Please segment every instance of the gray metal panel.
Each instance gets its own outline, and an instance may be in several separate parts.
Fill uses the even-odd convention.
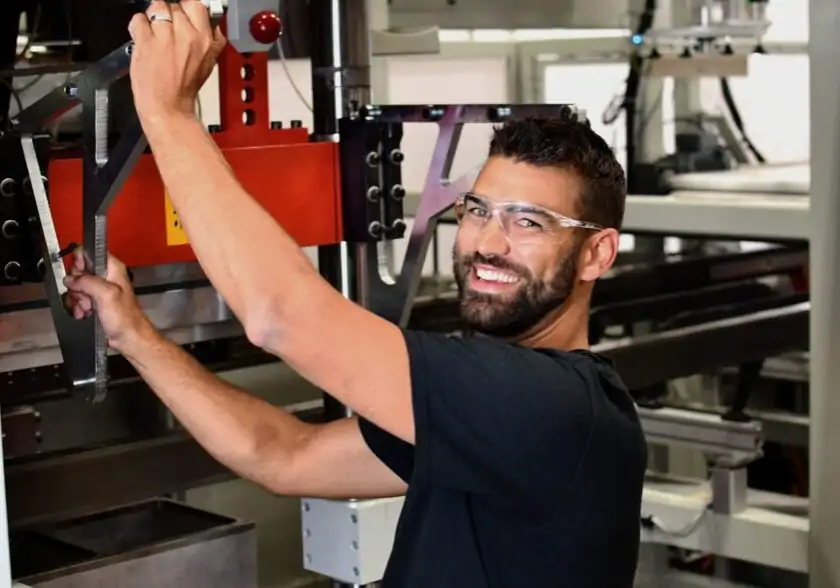
[[[650,232],[668,235],[681,234],[722,237],[726,236],[761,239],[807,239],[811,231],[808,197],[774,194],[758,194],[703,192],[676,192],[667,196],[630,195],[627,199],[623,229],[628,232]]]
[[[811,220],[811,302],[810,471],[811,520],[809,554],[810,588],[835,588],[840,585],[840,463],[836,450],[840,444],[840,428],[836,425],[840,414],[840,396],[835,389],[840,378],[840,274],[840,167],[837,163],[840,158],[840,34],[840,4],[835,0],[810,0],[810,52]]]
[[[798,195],[808,195],[810,191],[810,165],[806,163],[790,163],[792,164],[747,166],[730,171],[689,173],[676,175],[670,179],[669,185],[676,190],[726,192],[731,193],[752,193]]]
[[[151,320],[168,338],[179,344],[184,344],[205,341],[215,338],[237,336],[243,333],[241,326],[217,292],[211,286],[185,289],[175,289],[164,292],[139,296],[140,304]],[[61,363],[63,359],[50,309],[31,309],[0,315],[0,373]]]
[[[448,0],[393,0],[390,7],[390,26],[439,26],[443,28],[496,29],[536,28],[543,29],[559,27],[566,28],[625,28],[628,22],[629,0],[564,0],[560,1],[542,0],[520,0],[516,2],[509,0],[459,0],[455,3]]]

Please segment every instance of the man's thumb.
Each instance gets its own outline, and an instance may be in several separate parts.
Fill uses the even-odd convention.
[[[96,303],[110,296],[120,289],[115,285],[98,276],[86,274],[78,276],[66,276],[64,280],[64,284],[70,291],[87,295],[92,298]]]

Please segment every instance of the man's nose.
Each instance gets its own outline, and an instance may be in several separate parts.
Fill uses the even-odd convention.
[[[501,224],[496,218],[493,218],[482,227],[479,236],[477,250],[481,254],[486,256],[495,255],[507,255],[510,251],[510,241]]]

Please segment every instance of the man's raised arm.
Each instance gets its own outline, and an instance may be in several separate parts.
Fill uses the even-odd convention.
[[[208,277],[242,323],[251,342],[281,357],[304,377],[395,436],[412,443],[414,435],[407,350],[399,328],[346,300],[319,275],[296,243],[266,211],[244,191],[194,111],[195,99],[225,44],[218,31],[212,31],[207,10],[199,0],[186,0],[171,4],[158,0],[151,3],[146,15],[136,15],[129,28],[135,44],[130,73],[137,111],[168,192],[200,263]],[[169,19],[149,20],[151,14],[171,15]],[[282,198],[282,183],[277,185]]]

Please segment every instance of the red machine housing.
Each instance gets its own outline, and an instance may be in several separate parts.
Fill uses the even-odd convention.
[[[229,43],[219,60],[221,131],[212,133],[226,159],[247,192],[268,211],[302,247],[339,243],[342,237],[339,153],[337,144],[332,142],[310,142],[306,128],[272,129],[269,117],[268,88],[268,57],[266,53],[240,54]],[[167,231],[178,219],[167,213],[165,189],[152,156],[143,154],[108,212],[108,250],[132,267],[195,261],[195,256],[189,244],[174,244]],[[51,209],[60,244],[82,241],[82,161],[75,158],[50,160],[48,175]]]

